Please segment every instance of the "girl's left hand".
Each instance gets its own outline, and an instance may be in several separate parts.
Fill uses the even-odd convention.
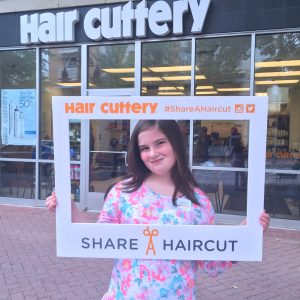
[[[261,226],[262,225],[264,233],[269,227],[270,219],[269,213],[268,215],[265,211],[265,209],[261,214],[259,218],[260,222]]]

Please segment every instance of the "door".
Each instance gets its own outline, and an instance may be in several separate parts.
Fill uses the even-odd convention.
[[[119,181],[123,176],[127,174],[127,168],[126,159],[128,144],[130,136],[131,128],[133,128],[134,122],[128,119],[126,120],[89,120],[86,124],[85,129],[88,142],[85,147],[85,167],[85,186],[84,205],[89,210],[98,210],[102,208],[105,191],[115,182]],[[106,96],[129,96],[133,94],[133,89],[125,90],[120,90],[106,91],[92,89],[94,90],[89,90],[89,95]]]

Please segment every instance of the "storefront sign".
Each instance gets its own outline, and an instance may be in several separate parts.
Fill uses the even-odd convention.
[[[7,145],[36,145],[36,89],[1,89],[1,132],[2,144]]]
[[[150,7],[146,0],[143,0],[134,7],[131,0],[127,4],[113,7],[95,8],[88,10],[86,14],[81,17],[77,9],[71,11],[54,13],[47,12],[20,16],[21,44],[42,43],[72,42],[75,41],[75,25],[82,21],[85,35],[91,40],[98,41],[104,38],[109,40],[120,39],[133,38],[134,33],[136,38],[146,37],[148,27],[153,34],[158,37],[165,36],[171,32],[174,35],[183,35],[183,18],[186,13],[191,13],[193,21],[191,29],[191,33],[195,34],[201,33],[210,3],[210,0],[201,0],[199,5],[197,0],[186,0],[174,1],[171,6],[165,1],[155,1]]]
[[[58,256],[83,257],[170,259],[199,260],[262,260],[262,228],[259,222],[259,216],[263,210],[265,167],[265,158],[267,119],[267,97],[192,97],[53,97],[54,150],[55,156],[55,184],[57,196],[59,203],[57,207],[57,252]],[[69,148],[69,122],[73,119],[108,119],[161,119],[194,120],[244,120],[249,122],[249,150],[248,173],[247,209],[247,225],[240,226],[202,225],[188,225],[96,224],[71,223],[70,159]],[[182,198],[180,203],[187,211],[190,207],[190,202]]]

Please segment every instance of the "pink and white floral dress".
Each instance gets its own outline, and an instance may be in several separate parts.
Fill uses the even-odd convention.
[[[230,262],[212,261],[158,260],[133,259],[115,259],[110,284],[107,293],[103,296],[102,300],[139,300],[137,299],[150,300],[172,299],[189,300],[196,299],[195,290],[195,284],[197,276],[197,271],[199,267],[211,276],[215,276],[231,264]],[[207,197],[200,189],[196,188],[194,192],[200,205],[191,204],[191,209],[189,210],[180,206],[174,206],[171,197],[158,194],[151,190],[144,184],[136,191],[132,193],[126,193],[122,192],[122,182],[119,182],[109,193],[107,197],[103,208],[100,213],[98,222],[103,223],[134,224],[168,224],[189,225],[214,224],[214,211],[211,202]]]

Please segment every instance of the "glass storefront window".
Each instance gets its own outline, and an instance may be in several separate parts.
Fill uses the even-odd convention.
[[[264,206],[267,212],[273,217],[279,218],[294,219],[300,219],[300,174],[274,173],[266,173],[265,182],[265,195]]]
[[[39,199],[45,199],[51,194],[54,189],[55,184],[54,179],[54,164],[50,163],[40,163],[39,166]]]
[[[205,170],[193,170],[193,174],[196,180],[200,187],[209,197],[215,209],[216,213],[243,215],[247,215],[247,171],[221,171],[213,170],[215,171]],[[245,185],[241,188],[236,188],[235,184],[237,177],[243,177],[245,181]]]
[[[193,166],[204,166],[211,167],[215,166],[222,167],[247,168],[248,159],[249,123],[248,121],[239,120],[235,121],[226,120],[222,121],[216,120],[199,120],[194,121],[193,140]],[[242,188],[245,183],[241,177],[241,182],[237,182],[237,188]]]
[[[36,54],[35,50],[16,50],[12,51],[0,51],[0,97],[1,101],[0,112],[0,129],[1,133],[0,142],[0,157],[9,158],[35,158],[36,132]]]
[[[300,33],[286,33],[282,34],[266,35],[257,36],[256,40],[255,59],[255,95],[259,95],[268,96],[269,102],[268,122],[266,166],[271,169],[279,169],[300,170],[300,135],[299,135],[300,121]]]
[[[74,120],[70,120],[69,123],[69,131],[70,151],[70,160],[75,161],[80,161],[81,153],[80,149],[81,143],[81,126],[80,121]]]
[[[251,46],[251,41],[250,36],[238,36],[236,37],[213,38],[205,39],[198,39],[196,42],[196,55],[195,78],[195,96],[233,96],[250,95],[250,68]]]
[[[126,155],[130,132],[130,120],[91,120],[90,125],[90,159],[89,192],[105,192],[108,187],[119,177],[127,174]]]
[[[55,185],[55,181],[54,164],[52,163],[40,163],[39,166],[39,199],[45,199],[54,191]],[[80,202],[80,165],[78,164],[70,164],[70,177],[71,195],[71,199],[76,202]]]
[[[183,41],[142,43],[142,88],[141,95],[148,96],[146,95],[169,96],[177,96],[190,95],[191,79],[191,40],[185,40]]]
[[[40,120],[36,120],[36,49],[0,51],[0,132],[0,197],[35,199],[45,199],[54,189],[54,169],[53,160],[52,96],[81,96],[81,47],[40,48]],[[268,96],[269,102],[266,160],[267,171],[265,181],[265,208],[274,218],[300,219],[300,66],[300,33],[256,34],[255,53],[255,73],[254,94]],[[195,78],[191,78],[192,72],[192,40],[179,40],[152,42],[143,42],[141,50],[141,95],[170,96],[191,95],[191,80],[195,81],[195,95],[241,96],[250,94],[250,76],[251,36],[225,37],[196,39],[195,60]],[[210,197],[217,213],[245,215],[247,204],[247,180],[249,129],[249,122],[244,120],[193,120],[178,120],[184,138],[186,150],[190,157],[193,173],[200,186]],[[91,120],[89,136],[88,192],[104,193],[109,185],[127,173],[126,155],[130,132],[130,120]],[[89,89],[107,89],[134,88],[135,74],[135,46],[132,42],[124,44],[88,46],[88,58],[87,80]],[[81,163],[81,120],[69,120],[70,159],[70,187],[72,201],[80,202],[80,173],[86,168]],[[40,153],[37,158],[35,145],[39,142]],[[39,125],[40,137],[36,141],[36,129]],[[38,172],[38,188],[34,181]],[[25,116],[27,107],[31,113]]]
[[[41,50],[41,102],[40,125],[40,159],[53,159],[53,138],[52,115],[52,96],[81,96],[81,52],[79,47],[72,47],[70,48],[54,48]]]
[[[185,145],[184,145],[186,149],[187,156],[189,159],[190,136],[190,120],[177,120],[177,122],[179,126],[181,133],[182,133]]]
[[[35,199],[35,163],[20,162],[2,161],[0,164],[0,197],[24,198],[29,199]]]
[[[70,167],[70,171],[71,189],[71,200],[78,202],[80,201],[80,165],[78,164],[71,164]]]
[[[94,46],[88,47],[88,89],[102,89],[125,88],[134,88],[134,65],[135,59],[134,44],[124,44],[120,45]]]

